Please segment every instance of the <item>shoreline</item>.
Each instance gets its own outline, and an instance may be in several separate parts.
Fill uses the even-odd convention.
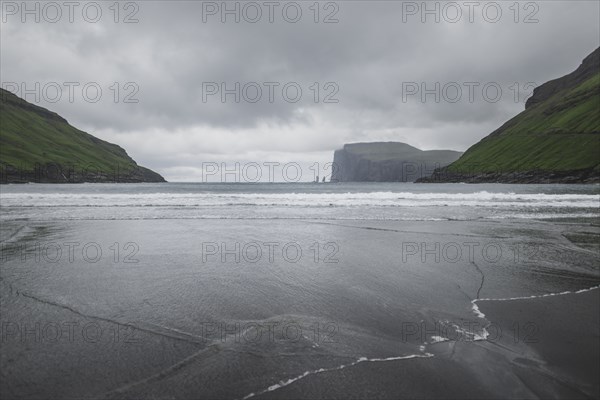
[[[473,171],[466,173],[452,172],[446,168],[436,169],[431,176],[418,178],[414,183],[466,183],[475,184],[484,183],[507,184],[580,184],[584,185],[600,183],[600,172],[597,167],[587,169],[570,171],[528,171],[494,172],[481,173]]]
[[[485,301],[579,290],[600,284],[597,250],[587,247],[600,232],[596,217],[575,220],[567,224],[522,220],[415,221],[278,219],[258,220],[155,219],[139,206],[141,220],[13,220],[3,224],[0,237],[5,255],[0,274],[2,319],[11,332],[0,355],[0,366],[12,379],[2,381],[2,392],[16,398],[193,398],[265,398],[505,398],[590,397],[597,392],[592,376],[599,351],[592,342],[598,330],[598,290],[578,294],[498,301]],[[203,259],[202,243],[211,243],[222,251],[274,240],[279,241],[272,263],[263,246],[263,257],[256,263],[217,253]],[[302,332],[298,339],[263,335],[260,342],[235,341],[236,335],[245,335],[253,324],[268,326],[300,325]],[[297,261],[281,252],[283,245],[296,242],[304,255]],[[60,340],[52,340],[56,327],[75,326],[75,339],[70,342],[66,327]],[[91,261],[81,248],[92,242],[103,254]],[[45,244],[63,248],[61,262],[52,262],[57,252],[44,253]],[[481,340],[481,329],[490,323],[504,332],[499,338],[489,326],[487,340]],[[462,250],[461,260],[452,264],[453,252],[440,252],[447,245]],[[133,240],[137,246],[136,263],[125,263]],[[334,327],[336,342],[326,341],[327,328]],[[486,318],[477,318],[472,301],[478,298],[477,307]],[[515,262],[514,245],[525,245]],[[537,334],[538,343],[530,343],[532,324]],[[123,249],[115,263],[114,243]],[[65,244],[79,242],[72,254]],[[425,325],[418,334],[406,328]],[[39,323],[39,340],[31,331]],[[221,328],[208,336],[208,326]],[[502,257],[496,259],[494,249],[502,249]],[[448,335],[436,328],[449,325]],[[230,330],[240,322],[243,332]],[[315,262],[315,242],[321,250]],[[440,258],[430,253],[437,246]],[[99,211],[85,208],[93,217]],[[127,341],[133,331],[136,343]],[[333,242],[338,248],[322,247]]]

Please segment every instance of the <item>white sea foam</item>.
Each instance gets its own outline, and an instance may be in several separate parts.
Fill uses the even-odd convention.
[[[526,296],[506,298],[483,298],[475,299],[471,301],[472,306],[472,310],[476,316],[482,319],[485,319],[485,313],[481,312],[476,302],[483,301],[504,301],[525,300],[548,297],[565,295],[572,294],[578,294],[598,289],[600,288],[600,285],[576,291],[567,291],[537,295]],[[481,335],[474,334],[474,340],[485,340],[489,335],[488,331],[483,327]]]
[[[554,293],[550,293],[538,295],[524,296],[519,297],[503,298],[484,298],[476,299],[472,301],[474,308],[477,308],[477,312],[482,315],[481,318],[485,317],[485,315],[479,311],[475,303],[479,301],[505,301],[522,300],[540,298],[555,296],[565,295],[570,294],[577,294],[586,292],[600,288],[600,285],[593,287],[576,291],[567,291]]]
[[[449,339],[441,336],[432,336],[431,339],[432,343],[435,343],[449,341]]]
[[[384,362],[409,359],[418,358],[429,358],[434,356],[430,353],[426,353],[424,354],[417,354],[384,358],[373,358],[361,357],[349,364],[345,364],[331,368],[322,368],[315,370],[306,371],[302,374],[284,381],[283,380],[278,383],[272,385],[262,391],[250,393],[241,399],[245,400],[253,397],[259,395],[276,390],[289,385],[310,375],[340,370],[356,365],[363,362]]]
[[[407,207],[456,206],[518,207],[523,208],[556,207],[569,208],[597,208],[600,204],[600,195],[590,194],[543,194],[492,193],[485,191],[471,193],[433,193],[387,192],[333,193],[216,193],[212,192],[186,193],[61,193],[11,192],[2,194],[2,206],[42,206],[49,207],[56,206],[87,207],[91,206],[154,207],[166,206],[177,207],[258,206],[303,207],[358,206]]]

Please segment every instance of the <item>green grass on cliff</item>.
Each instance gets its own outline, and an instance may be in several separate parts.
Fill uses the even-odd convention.
[[[600,170],[600,74],[596,74],[576,87],[559,92],[542,102],[524,111],[509,121],[499,129],[467,150],[461,158],[448,167],[450,171],[459,173],[541,171],[568,171],[595,168]]]
[[[122,148],[114,144],[103,141],[73,127],[57,115],[49,111],[26,102],[9,92],[0,89],[0,163],[7,164],[26,171],[33,170],[36,165],[53,164],[59,164],[63,166],[71,166],[77,170],[111,173],[117,170],[121,171],[134,169],[138,166],[126,153]]]

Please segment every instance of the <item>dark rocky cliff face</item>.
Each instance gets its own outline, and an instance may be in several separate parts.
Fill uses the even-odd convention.
[[[373,143],[363,143],[347,144],[341,149],[335,151],[332,181],[345,182],[412,182],[420,178],[430,176],[436,168],[444,167],[459,158],[462,153],[454,151],[442,150],[423,151],[404,143],[396,142],[375,142]]]
[[[489,172],[483,173],[479,172],[467,173],[455,173],[443,168],[436,170],[433,174],[428,177],[421,178],[416,182],[421,183],[490,183],[517,184],[596,184],[600,183],[600,176],[594,168],[578,170],[568,171],[546,171],[538,170],[507,172]]]
[[[35,164],[32,168],[18,168],[9,164],[0,164],[0,184],[13,183],[123,183],[138,183],[151,182],[155,183],[166,182],[164,178],[159,174],[151,170],[144,167],[127,165],[121,167],[115,166],[114,170],[108,172],[99,170],[92,165],[81,167],[77,165],[72,165],[53,163]]]
[[[590,78],[595,74],[597,74],[600,68],[600,48],[598,48],[584,59],[579,67],[573,72],[560,78],[549,81],[534,89],[532,96],[526,101],[526,109],[531,107],[546,100],[555,94],[565,89],[573,88]]]

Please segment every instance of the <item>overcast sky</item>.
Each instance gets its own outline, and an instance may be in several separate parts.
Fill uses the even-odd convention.
[[[16,94],[60,114],[73,125],[103,139],[121,145],[140,164],[156,170],[171,181],[198,181],[205,162],[299,162],[302,166],[332,161],[333,151],[345,143],[363,141],[402,141],[423,149],[450,149],[463,151],[524,109],[524,101],[533,86],[569,73],[600,44],[599,1],[570,1],[505,2],[427,2],[432,14],[422,14],[422,2],[379,1],[297,2],[227,2],[228,9],[239,9],[239,23],[234,13],[222,15],[223,2],[163,1],[113,2],[79,3],[71,9],[61,1],[52,4],[27,2],[33,14],[24,14],[21,2],[2,2],[0,68],[3,87],[25,84],[30,90],[39,82],[40,96]],[[221,84],[232,90],[222,103]],[[65,82],[76,82],[72,100]],[[235,103],[235,82],[239,82],[239,103]],[[96,87],[103,89],[98,101],[94,103]],[[431,91],[422,99],[422,83]],[[35,7],[39,7],[39,23],[35,21]],[[87,83],[87,99],[81,93]]]

